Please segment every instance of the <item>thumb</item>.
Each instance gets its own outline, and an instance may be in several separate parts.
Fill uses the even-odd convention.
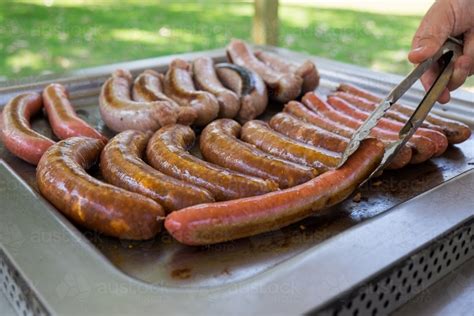
[[[412,49],[408,56],[409,61],[415,64],[419,64],[436,53],[446,40],[454,28],[455,20],[455,16],[449,1],[443,1],[441,0],[434,3],[423,19],[412,41]]]

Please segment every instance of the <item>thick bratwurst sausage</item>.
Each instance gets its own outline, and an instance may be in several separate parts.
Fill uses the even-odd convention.
[[[215,96],[208,92],[196,90],[192,79],[191,66],[186,61],[179,59],[175,59],[171,63],[163,81],[164,85],[164,90],[166,94],[180,105],[183,106],[190,106],[196,109],[197,115],[195,124],[199,126],[204,126],[216,118],[217,118],[219,111],[219,105]]]
[[[111,78],[106,81],[102,87],[99,100],[101,116],[107,126],[114,131],[119,132],[130,129],[145,131],[153,131],[162,126],[173,124],[177,121],[177,111],[167,102],[160,101],[150,102],[139,102],[131,100],[130,89],[132,81],[132,76],[129,71],[120,69],[114,72]]]
[[[255,72],[235,64],[221,63],[215,66],[217,75],[222,83],[228,88],[235,92],[240,98],[240,109],[236,119],[241,123],[254,119],[265,111],[268,103],[268,92],[265,84],[262,78]]]
[[[62,141],[49,148],[39,162],[36,174],[37,183],[41,194],[65,215],[81,226],[97,231],[106,235],[125,239],[142,240],[152,238],[161,230],[161,222],[165,213],[162,207],[154,201],[140,194],[130,192],[100,181],[87,174],[85,170],[91,167],[97,159],[104,146],[103,142],[99,140],[85,137],[74,137]]]
[[[232,40],[227,49],[227,55],[230,61],[235,64],[251,69],[261,76],[270,90],[270,98],[282,103],[285,103],[296,98],[301,92],[303,81],[301,77],[294,74],[283,73],[276,71],[257,59],[247,44],[239,40]]]
[[[167,213],[179,209],[197,204],[213,202],[214,200],[210,192],[204,189],[191,184],[166,175],[146,164],[142,159],[147,143],[151,135],[138,131],[129,130],[121,133],[111,139],[102,152],[100,164],[101,173],[106,181],[112,184],[130,191],[142,194],[154,200],[163,206]]]
[[[198,89],[212,93],[217,98],[219,105],[219,117],[228,118],[234,118],[238,113],[240,109],[240,100],[236,93],[224,87],[218,78],[215,70],[213,60],[209,57],[199,57],[193,61],[193,69],[194,81]]]
[[[49,122],[55,135],[61,139],[65,139],[76,136],[84,136],[98,139],[106,142],[108,138],[106,138],[82,119],[78,117],[74,109],[69,100],[68,93],[65,87],[60,84],[49,84],[43,91],[42,95],[45,108]]]
[[[260,195],[275,190],[276,186],[274,182],[246,175],[220,167],[202,160],[192,155],[187,151],[193,144],[195,140],[195,135],[191,128],[181,125],[174,125],[161,128],[153,136],[149,142],[147,148],[147,157],[148,161],[153,167],[170,176],[189,182],[209,190],[213,195],[216,200],[226,200],[249,196]]]
[[[241,138],[246,142],[253,144],[258,148],[268,153],[289,161],[313,167],[321,173],[326,171],[330,168],[335,167],[340,163],[341,157],[340,153],[337,153],[321,148],[314,147],[292,139],[271,129],[267,123],[262,121],[252,120],[243,125],[241,133]]]
[[[163,75],[153,70],[146,70],[135,79],[132,90],[132,97],[135,101],[142,102],[150,102],[159,101],[168,102],[177,112],[177,123],[185,125],[190,125],[197,119],[197,110],[189,106],[182,106],[182,107],[173,100],[164,94],[163,89]]]
[[[341,168],[327,172],[303,184],[284,190],[270,193],[260,196],[241,199],[232,201],[198,205],[174,212],[165,219],[165,227],[170,234],[181,243],[189,245],[201,245],[212,244],[255,235],[261,233],[278,229],[296,222],[323,209],[336,204],[344,200],[354,191],[357,186],[369,176],[381,161],[384,151],[383,144],[374,139],[368,139],[363,141],[358,149]]]
[[[313,178],[317,175],[317,171],[309,167],[299,165],[272,156],[238,139],[242,127],[235,121],[228,119],[220,119],[209,124],[202,132],[200,138],[200,147],[203,157],[207,160],[218,165],[247,174],[275,181],[280,188],[287,188],[307,181]]]
[[[31,164],[36,165],[45,151],[54,144],[54,141],[40,134],[32,129],[30,125],[30,118],[41,110],[43,104],[41,96],[37,93],[25,93],[17,96],[10,100],[0,115],[0,138],[7,149],[16,156]]]

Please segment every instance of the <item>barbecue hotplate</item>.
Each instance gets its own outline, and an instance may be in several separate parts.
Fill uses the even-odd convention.
[[[0,145],[0,194],[4,210],[0,213],[0,233],[4,260],[28,288],[42,311],[67,311],[78,299],[90,303],[90,311],[100,311],[107,305],[96,300],[101,299],[122,306],[120,296],[127,296],[129,301],[141,297],[149,307],[159,302],[167,304],[167,311],[184,311],[172,293],[187,296],[195,296],[193,289],[201,291],[203,300],[212,300],[209,292],[222,291],[222,295],[214,299],[223,299],[229,288],[240,289],[242,284],[251,283],[250,289],[243,287],[246,295],[264,296],[272,294],[270,288],[257,289],[266,283],[257,280],[267,274],[278,274],[285,261],[308,260],[305,256],[325,247],[342,257],[352,255],[343,251],[350,242],[357,256],[367,255],[365,237],[345,239],[356,233],[352,227],[374,233],[392,229],[402,234],[395,220],[392,227],[377,226],[378,214],[396,212],[410,207],[410,199],[421,195],[422,200],[426,192],[449,181],[457,188],[457,178],[474,180],[468,171],[474,168],[474,136],[467,141],[459,145],[450,147],[444,155],[419,165],[412,165],[396,171],[387,171],[358,190],[358,196],[295,224],[277,231],[235,241],[204,247],[192,247],[181,245],[166,233],[159,234],[155,239],[143,242],[124,241],[76,228],[45,200],[40,196],[35,183],[35,168],[14,157]],[[113,70],[124,66],[136,74],[149,67],[163,72],[173,56],[108,66],[76,73],[38,83],[0,88],[0,104],[4,104],[11,96],[24,91],[39,90],[50,81],[61,81],[69,87],[72,101],[80,116],[108,136],[113,135],[101,121],[98,109],[98,95],[101,84]],[[268,47],[296,61],[313,58],[323,76],[318,93],[326,94],[341,82],[350,82],[384,95],[397,80],[397,76],[374,73],[360,68]],[[435,235],[432,227],[419,228],[418,245],[405,240],[408,236],[398,236],[406,245],[405,256],[414,252],[417,247],[456,227],[455,223],[466,221],[474,213],[464,209],[453,220],[440,223]],[[327,284],[320,284],[318,290],[330,286],[335,292],[323,296],[304,299],[304,304],[296,300],[287,303],[295,308],[287,310],[303,312],[315,307],[320,307],[346,290],[340,281],[326,279]],[[307,285],[311,289],[317,286],[298,283],[297,278],[291,278],[284,291],[276,286],[272,307],[266,300],[252,304],[267,304],[266,307],[240,306],[240,311],[275,310],[280,303],[276,298],[291,295],[305,295]],[[445,109],[437,108],[438,113],[459,119],[474,118],[472,94],[460,92]],[[456,212],[457,207],[464,208],[474,198],[460,188],[459,199],[447,197],[450,208],[445,212]],[[45,117],[38,116],[32,122],[33,128],[54,139]],[[413,208],[413,216],[401,219],[409,229],[417,221],[416,214],[423,211],[419,206],[436,209],[427,201]],[[181,55],[188,60],[204,54],[223,61],[223,50]],[[408,104],[415,104],[423,94],[418,86],[403,99]],[[272,103],[260,119],[267,120],[282,107]],[[208,308],[217,311],[237,303],[222,302]],[[317,269],[321,262],[314,260],[312,274],[323,273]],[[379,242],[389,246],[389,241],[381,234]],[[345,279],[353,288],[357,283],[349,277]],[[394,251],[398,260],[404,259],[402,253]],[[370,274],[382,271],[379,265]],[[196,145],[192,152],[199,156],[199,151]],[[93,169],[92,173],[100,178],[98,171]],[[45,285],[45,276],[49,277],[49,285]],[[122,308],[116,307],[117,311],[124,312]],[[196,310],[202,312],[205,306]],[[94,275],[102,276],[94,280]]]

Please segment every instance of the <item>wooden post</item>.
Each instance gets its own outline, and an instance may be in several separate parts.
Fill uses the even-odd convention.
[[[269,45],[278,45],[278,28],[279,24],[278,17],[278,0],[255,0],[254,3],[255,13],[254,11],[253,27],[252,34],[253,40],[256,44]]]

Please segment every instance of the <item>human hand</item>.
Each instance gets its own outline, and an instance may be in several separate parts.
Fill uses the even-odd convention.
[[[431,57],[440,49],[449,36],[456,36],[463,35],[464,39],[464,45],[463,54],[456,59],[454,66],[454,71],[450,81],[438,100],[441,103],[447,103],[450,99],[450,92],[461,86],[465,81],[467,77],[474,74],[474,0],[437,0],[425,15],[412,41],[412,49],[408,56],[409,61],[415,64],[418,64]],[[422,76],[421,81],[425,89],[429,88],[437,77],[439,70],[439,66],[435,65]]]

